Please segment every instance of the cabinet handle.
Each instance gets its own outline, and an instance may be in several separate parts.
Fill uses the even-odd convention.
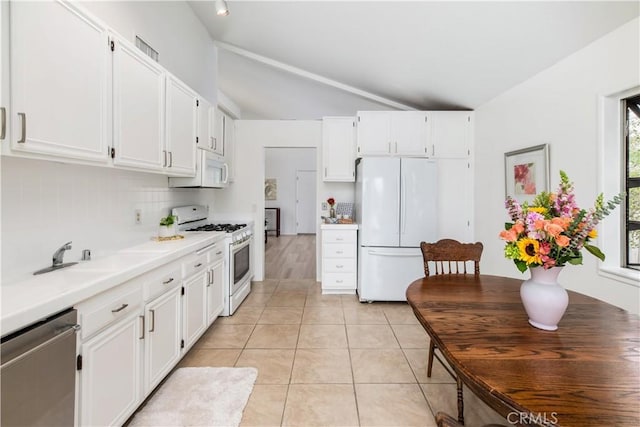
[[[214,271],[212,270],[210,270],[211,274],[211,284],[213,285],[215,280]]]
[[[435,156],[435,144],[432,144],[432,156]]]
[[[327,167],[325,167],[324,170],[324,176],[327,177]]]
[[[21,143],[25,143],[26,139],[26,114],[24,113],[18,113],[18,115],[21,119],[21,138],[16,142]]]
[[[213,140],[213,149],[216,150],[217,148],[217,138],[214,137]]]
[[[345,267],[343,266],[345,265],[336,265],[336,268],[340,269]]]
[[[388,153],[391,153],[391,142],[389,142],[388,145]]]
[[[167,152],[169,153],[169,167],[172,167],[172,153],[171,151]]]
[[[336,283],[343,283],[343,281],[341,278],[340,280],[336,280]]]
[[[339,254],[343,254],[343,251],[337,251],[334,253]]]
[[[6,108],[4,107],[0,107],[1,120],[0,129],[0,140],[5,139],[6,133]]]
[[[201,264],[203,263],[197,263],[199,264],[194,265],[194,268],[198,268],[203,265]]]
[[[213,273],[209,270],[208,272],[207,270],[207,287],[210,287],[211,283],[211,273]]]
[[[214,138],[212,137],[210,137],[209,146],[209,148],[213,149],[214,143]]]
[[[151,315],[151,323],[149,332],[154,332],[155,328],[155,310],[151,309],[149,311]]]
[[[169,278],[168,280],[161,282],[166,285],[167,284],[171,283],[174,279],[175,278],[170,277],[172,278]]]
[[[222,251],[218,251],[217,253],[216,251],[216,255],[218,255],[222,254]]]
[[[398,151],[398,144],[396,140],[395,145],[395,152],[397,155]]]
[[[116,313],[121,311],[128,307],[128,304],[124,303],[119,308],[111,310],[112,313]]]
[[[141,326],[142,335],[138,338],[140,339],[144,339],[145,337],[145,317],[143,316],[139,316],[139,318],[141,319],[142,327]]]
[[[163,156],[164,158],[163,163],[163,167],[167,167],[167,151],[165,150],[163,150]]]
[[[337,237],[336,240],[337,241],[342,241],[345,239],[341,237]]]

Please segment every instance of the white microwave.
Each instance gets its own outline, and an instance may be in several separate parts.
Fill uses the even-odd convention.
[[[198,149],[196,156],[196,173],[194,177],[182,178],[184,177],[169,177],[169,187],[189,187],[212,188],[225,188],[228,184],[229,173],[227,164],[217,159],[214,154],[206,150]]]

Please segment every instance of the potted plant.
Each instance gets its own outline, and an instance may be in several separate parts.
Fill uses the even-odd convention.
[[[159,237],[171,237],[175,235],[175,216],[169,215],[160,219],[159,226]]]

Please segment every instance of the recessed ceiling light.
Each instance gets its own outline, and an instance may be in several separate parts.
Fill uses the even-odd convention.
[[[229,15],[229,11],[227,3],[225,0],[216,0],[215,2],[216,14],[219,16],[225,16]]]

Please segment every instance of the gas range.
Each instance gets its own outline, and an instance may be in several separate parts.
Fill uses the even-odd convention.
[[[251,237],[253,233],[253,228],[251,224],[243,223],[235,223],[231,221],[227,221],[220,223],[212,223],[207,220],[208,216],[208,206],[192,205],[190,206],[177,207],[172,209],[172,215],[177,217],[176,223],[179,231],[184,232],[216,232],[227,233],[225,237],[233,243],[244,242]]]
[[[192,228],[187,229],[184,231],[216,231],[221,232],[232,233],[236,231],[241,230],[247,226],[246,224],[218,224],[213,223],[209,224],[205,224]]]

